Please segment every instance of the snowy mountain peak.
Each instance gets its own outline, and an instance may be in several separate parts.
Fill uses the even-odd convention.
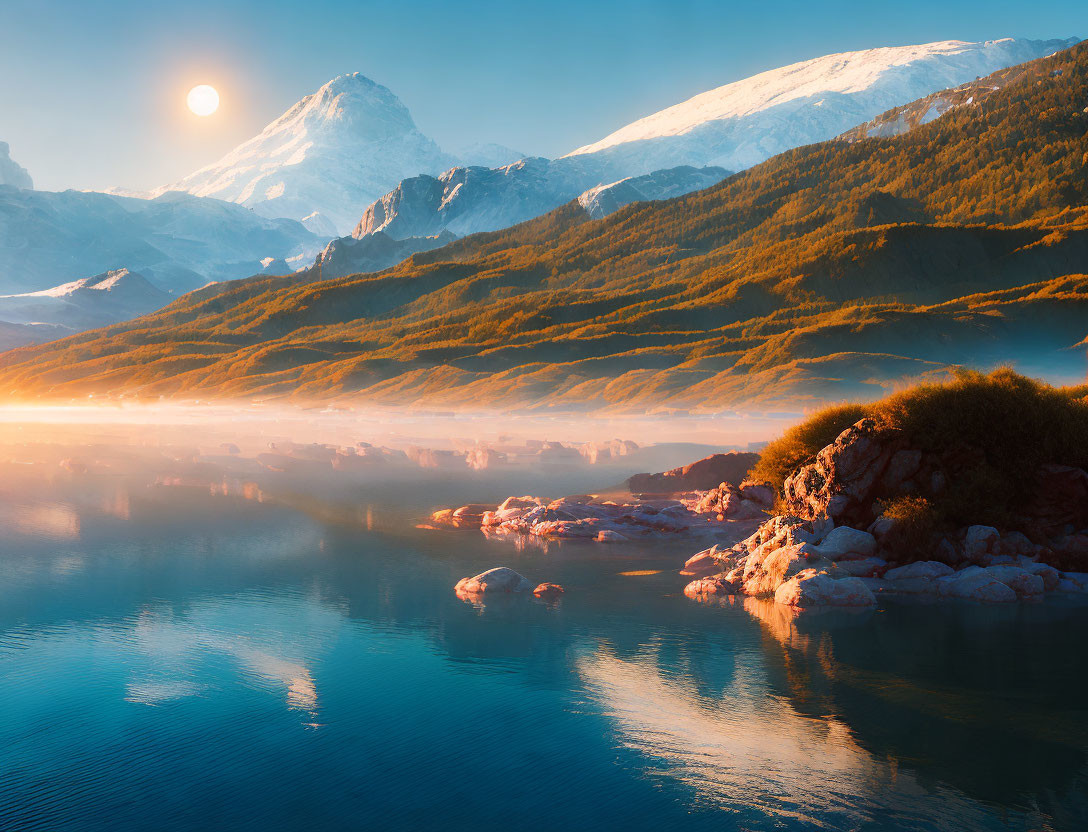
[[[416,129],[407,107],[389,90],[358,72],[335,77],[315,92],[303,98],[262,132],[253,143],[270,134],[292,136],[315,130],[327,130],[345,133],[347,138],[357,141],[362,140],[379,141],[403,135]]]
[[[703,93],[627,125],[596,142],[573,150],[567,157],[596,155],[631,176],[678,164],[723,166],[733,170],[749,167],[791,147],[832,138],[890,108],[1019,63],[1032,60],[1074,45],[1079,39],[1038,41],[1007,38],[984,42],[944,41],[920,45],[878,48],[828,55],[774,69]]]
[[[11,159],[9,144],[0,141],[0,185],[7,185],[26,190],[32,190],[33,183],[28,171]]]
[[[154,193],[178,190],[244,204],[266,217],[305,218],[317,212],[342,231],[353,227],[367,206],[406,177],[445,170],[457,162],[417,129],[406,106],[387,88],[359,73],[340,75],[296,103],[253,138],[239,146],[218,161]]]
[[[0,296],[4,298],[70,298],[75,295],[90,292],[108,292],[136,297],[169,298],[168,294],[153,286],[141,275],[130,271],[126,268],[121,268],[35,292]]]

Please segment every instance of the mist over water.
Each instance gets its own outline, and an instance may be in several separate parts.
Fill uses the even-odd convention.
[[[695,549],[684,539],[610,543],[497,541],[470,529],[419,529],[434,508],[521,494],[555,497],[617,486],[631,473],[667,469],[721,449],[771,438],[789,419],[669,418],[607,422],[535,415],[510,418],[196,409],[90,410],[0,414],[0,829],[609,829],[1079,829],[1088,821],[1088,711],[1083,698],[1088,662],[1081,645],[1088,608],[1058,599],[1005,609],[895,605],[869,612],[797,618],[756,599],[702,605],[684,597],[676,569]],[[558,603],[512,596],[465,604],[451,590],[458,579],[500,564],[567,588]]]

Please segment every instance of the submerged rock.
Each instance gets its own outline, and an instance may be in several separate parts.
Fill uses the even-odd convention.
[[[523,576],[514,570],[507,567],[496,567],[474,576],[461,579],[455,586],[455,591],[459,594],[475,594],[491,592],[526,592],[532,589],[531,583]]]

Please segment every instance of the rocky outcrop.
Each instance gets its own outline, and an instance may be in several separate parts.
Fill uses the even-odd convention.
[[[784,507],[790,513],[807,520],[828,516],[838,522],[858,522],[865,526],[873,520],[872,513],[877,497],[907,490],[921,463],[921,454],[907,447],[904,439],[898,432],[878,427],[874,419],[863,419],[839,435],[834,442],[821,450],[813,463],[804,466],[783,483]]]
[[[742,520],[762,519],[774,504],[774,490],[767,484],[744,481],[739,487],[723,481],[719,486],[704,493],[695,504],[695,510],[700,513],[716,514],[720,519]]]
[[[916,501],[919,492],[938,499],[949,478],[971,463],[967,449],[957,451],[963,459],[940,458],[912,447],[901,432],[881,427],[872,419],[863,419],[847,429],[784,482],[782,503],[788,513],[768,519],[751,537],[728,549],[712,547],[689,558],[680,574],[696,577],[688,594],[701,597],[712,586],[754,596],[774,596],[777,602],[795,607],[868,605],[881,595],[921,595],[986,603],[1003,603],[1040,598],[1049,591],[1082,592],[1079,572],[1062,571],[1051,564],[1076,553],[1088,557],[1088,527],[1088,505],[1088,475],[1081,469],[1055,465],[1042,466],[1036,474],[1033,500],[1021,508],[1020,521],[1040,538],[1036,542],[1019,530],[976,524],[949,535],[933,529],[932,551],[940,558],[909,562],[919,551],[899,549],[904,539],[893,534],[899,519],[881,514],[883,501],[900,495]],[[723,484],[719,501],[733,495]]]
[[[636,474],[627,480],[626,485],[632,493],[674,494],[680,492],[712,489],[722,483],[741,483],[759,458],[758,453],[734,452],[715,454],[682,467],[655,474]]]
[[[366,208],[352,235],[360,239],[381,232],[395,239],[433,236],[445,231],[461,236],[483,231],[493,231],[531,219],[574,199],[584,190],[601,182],[602,170],[593,163],[556,163],[544,158],[531,157],[497,168],[453,166],[439,175],[420,175],[405,179]]]
[[[710,596],[733,595],[737,594],[737,586],[735,582],[719,577],[715,578],[704,578],[690,582],[684,589],[685,595],[694,598],[700,598]]]

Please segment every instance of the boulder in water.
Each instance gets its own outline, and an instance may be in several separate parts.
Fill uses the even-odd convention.
[[[459,594],[475,594],[493,592],[526,592],[532,589],[531,583],[519,573],[507,567],[495,567],[472,577],[462,578],[455,586],[455,591]]]
[[[684,591],[685,595],[695,598],[712,595],[731,595],[738,594],[739,590],[736,582],[720,577],[710,577],[699,579],[691,582],[685,586]]]

